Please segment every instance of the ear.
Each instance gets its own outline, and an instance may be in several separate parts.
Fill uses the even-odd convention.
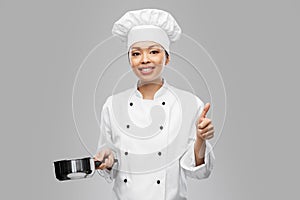
[[[129,56],[129,51],[127,54],[128,61],[131,67],[131,60]]]
[[[168,56],[165,62],[165,65],[169,64],[170,60],[170,56]]]

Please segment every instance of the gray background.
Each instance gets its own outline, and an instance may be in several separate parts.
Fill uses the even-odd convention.
[[[300,32],[299,22],[300,14],[299,1],[256,0],[248,1],[239,0],[217,1],[159,1],[155,0],[133,1],[71,1],[0,1],[0,11],[1,121],[1,154],[2,158],[1,199],[107,199],[111,197],[110,186],[97,175],[90,179],[63,183],[57,181],[54,177],[52,161],[67,157],[80,157],[87,154],[76,135],[72,117],[71,100],[72,88],[79,65],[90,50],[98,43],[111,35],[112,24],[127,10],[151,7],[168,10],[175,16],[185,33],[193,37],[205,47],[218,65],[226,86],[228,111],[223,134],[214,149],[217,163],[210,178],[202,181],[189,180],[190,199],[224,199],[228,200],[247,199],[299,199],[299,171],[298,144],[299,82],[298,77],[300,64],[299,60]]]

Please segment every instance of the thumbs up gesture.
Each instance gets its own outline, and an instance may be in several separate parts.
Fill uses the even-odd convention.
[[[211,119],[207,118],[206,115],[210,107],[210,103],[206,103],[202,112],[199,118],[198,119],[196,127],[197,129],[197,138],[201,140],[207,140],[213,138],[214,134],[214,127],[212,123]]]

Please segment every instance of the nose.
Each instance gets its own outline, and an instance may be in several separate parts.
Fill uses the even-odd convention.
[[[142,64],[145,64],[150,63],[150,59],[148,57],[148,53],[147,52],[143,52],[142,57]]]

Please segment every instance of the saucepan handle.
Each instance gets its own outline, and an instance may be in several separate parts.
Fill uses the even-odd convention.
[[[101,165],[103,161],[95,161],[95,168],[97,168]],[[114,163],[117,162],[119,161],[116,159],[114,159]]]

